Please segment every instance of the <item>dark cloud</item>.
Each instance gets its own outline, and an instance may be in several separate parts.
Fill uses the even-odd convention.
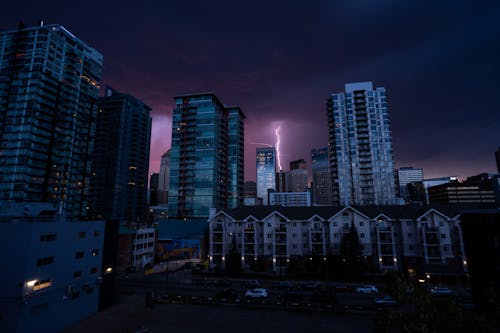
[[[48,23],[60,23],[105,55],[104,83],[137,96],[153,107],[152,169],[157,170],[160,156],[170,145],[169,117],[173,105],[171,96],[198,91],[215,91],[224,103],[241,106],[247,116],[246,179],[255,179],[254,141],[275,144],[274,127],[281,123],[283,159],[285,166],[290,159],[309,158],[311,148],[327,144],[325,101],[329,94],[343,89],[344,82],[372,80],[378,86],[385,86],[389,94],[397,166],[410,165],[424,167],[425,176],[457,175],[464,176],[494,169],[493,151],[500,145],[499,79],[500,71],[500,6],[497,1],[403,1],[395,0],[379,1],[361,0],[339,1],[280,1],[167,1],[73,2],[62,1],[50,2],[26,1],[21,5],[14,2],[3,4],[0,13],[0,30],[16,28],[19,19],[33,25],[41,16]]]

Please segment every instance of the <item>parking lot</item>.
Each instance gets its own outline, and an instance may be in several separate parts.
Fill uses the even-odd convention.
[[[221,333],[230,332],[253,333],[257,332],[280,331],[292,333],[299,332],[370,332],[372,328],[372,319],[369,317],[350,314],[336,314],[325,312],[315,312],[285,311],[274,308],[239,306],[234,306],[222,304],[179,304],[175,302],[163,304],[155,304],[151,307],[145,307],[145,296],[136,294],[131,296],[121,296],[116,305],[65,329],[61,332],[138,332],[142,325],[150,332],[163,332],[167,331],[188,333],[195,332],[217,332]]]

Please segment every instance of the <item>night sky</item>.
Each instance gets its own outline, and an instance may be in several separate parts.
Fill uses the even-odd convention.
[[[104,55],[105,65],[103,84],[133,95],[151,106],[153,121],[151,158],[151,171],[158,171],[160,155],[170,147],[173,95],[212,90],[227,106],[240,106],[246,115],[245,179],[255,180],[255,142],[275,144],[274,128],[281,124],[282,160],[286,170],[290,160],[304,158],[310,162],[310,148],[327,145],[326,100],[331,93],[342,90],[346,82],[371,81],[387,89],[392,125],[396,166],[423,167],[425,178],[452,175],[465,177],[479,173],[495,171],[494,152],[500,145],[500,1],[436,1],[366,0],[324,1],[206,1],[120,1],[115,3],[92,1],[3,1],[0,7],[0,30],[15,29],[21,20],[29,26],[43,18],[46,24],[59,23]]]

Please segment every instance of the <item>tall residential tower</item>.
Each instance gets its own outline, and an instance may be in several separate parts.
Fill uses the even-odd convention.
[[[200,93],[174,97],[175,105],[173,112],[171,158],[169,190],[169,216],[174,217],[208,217],[210,208],[222,209],[237,202],[243,194],[242,148],[243,114],[239,108],[226,108],[213,93]]]
[[[345,84],[345,92],[335,93],[327,100],[327,109],[329,132],[330,163],[333,182],[333,201],[339,205],[381,205],[394,204],[396,200],[395,185],[393,173],[394,169],[392,139],[389,115],[387,105],[385,88],[381,87],[373,88],[372,82],[362,82]]]
[[[86,44],[60,25],[41,25],[28,28],[21,24],[19,29],[0,33],[0,202],[49,202],[68,218],[88,218],[88,197],[90,182],[92,176],[91,163],[96,122],[97,104],[103,66],[103,58],[101,54]]]
[[[94,194],[92,209],[97,217],[118,219],[124,222],[131,223],[144,222],[147,209],[147,192],[151,128],[151,119],[150,114],[151,108],[133,96],[119,92],[107,87],[105,94],[99,101],[99,109],[96,136],[94,164],[93,170],[95,174],[93,188],[98,189]]]
[[[257,148],[256,151],[257,194],[257,197],[262,199],[264,205],[268,205],[268,190],[276,190],[276,151],[274,147],[268,147],[264,148]]]

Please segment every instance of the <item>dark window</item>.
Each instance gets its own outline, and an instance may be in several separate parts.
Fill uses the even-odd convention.
[[[98,230],[94,230],[94,237],[97,237],[101,235],[101,232]]]
[[[83,251],[79,251],[75,253],[75,259],[80,259],[84,257],[84,253]]]
[[[46,235],[41,235],[40,237],[40,241],[43,242],[48,242],[55,241],[56,239],[56,234],[44,234]]]
[[[44,257],[46,258],[41,258],[37,259],[37,266],[44,266],[52,264],[54,262],[54,258],[52,257]]]
[[[85,238],[86,234],[86,233],[82,231],[83,232],[79,232],[78,235],[78,239],[82,239]]]
[[[74,272],[73,276],[75,277],[73,278],[80,278],[82,275],[82,271],[78,271]]]
[[[97,273],[98,270],[97,267],[92,267],[90,270],[90,274],[94,274]]]

